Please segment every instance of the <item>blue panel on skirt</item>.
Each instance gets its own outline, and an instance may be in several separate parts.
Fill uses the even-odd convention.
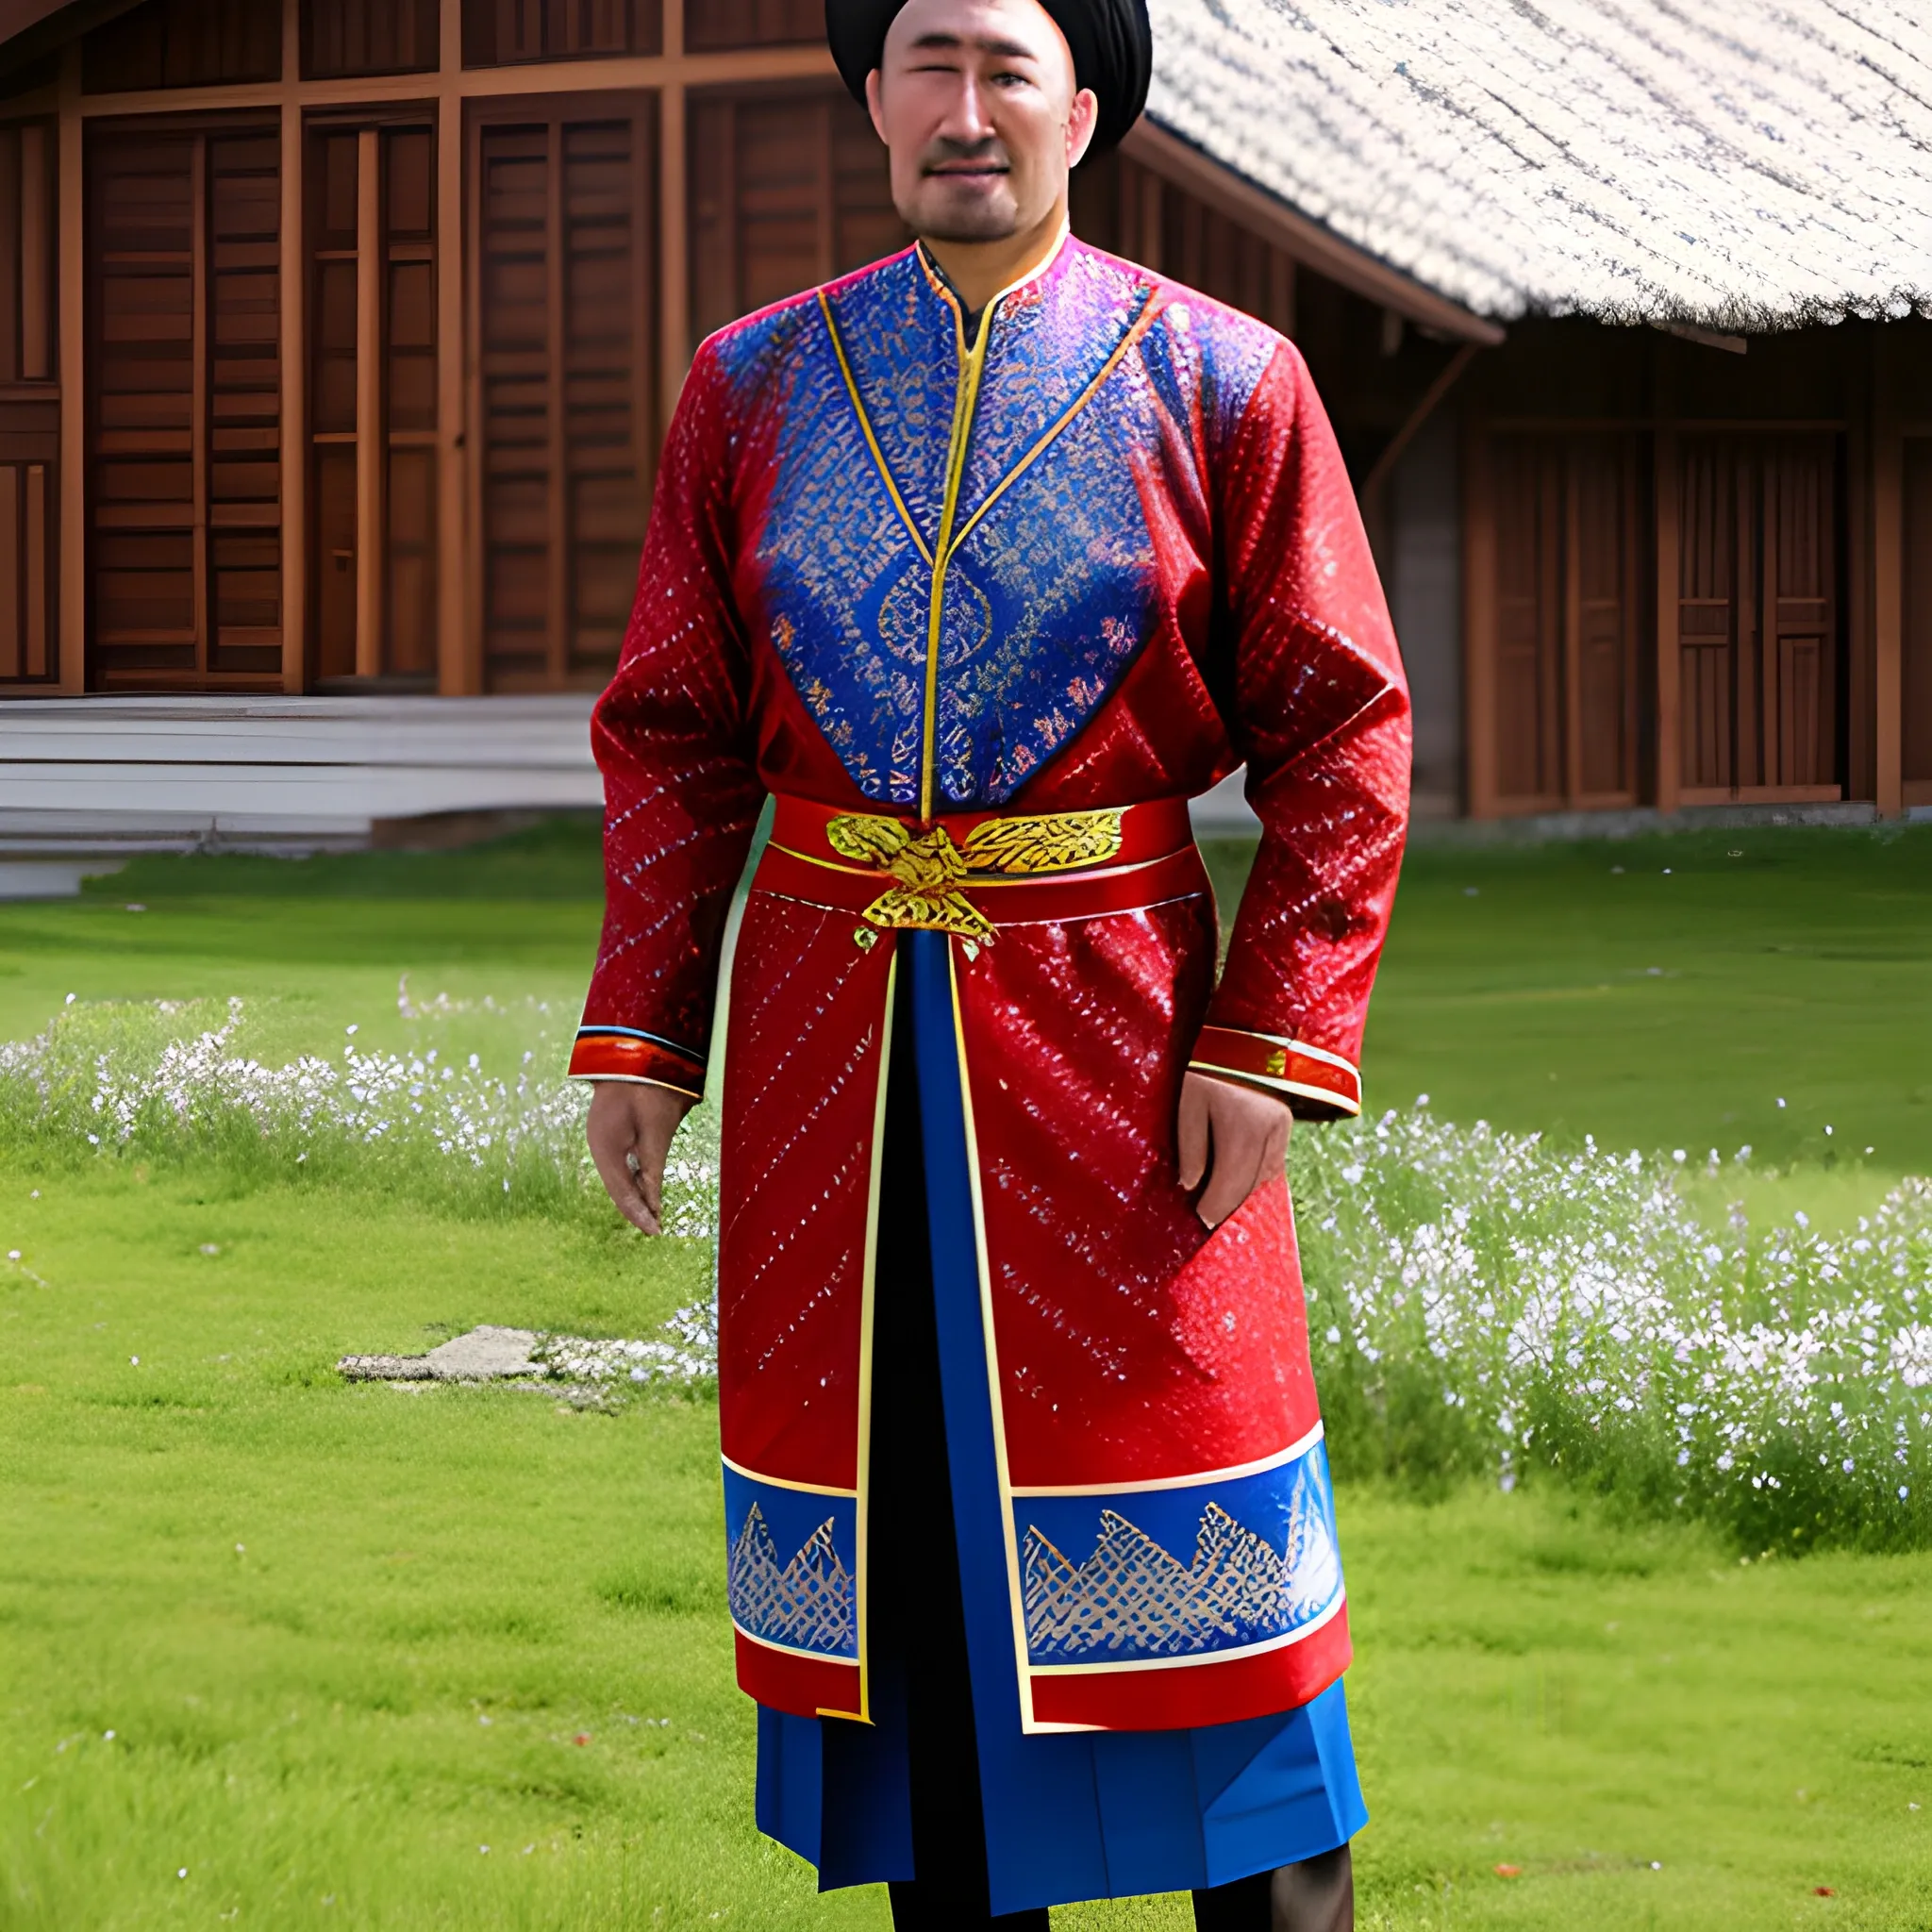
[[[857,1502],[854,1496],[808,1491],[758,1480],[726,1465],[723,1473],[728,1549],[727,1593],[732,1621],[751,1637],[814,1655],[857,1660]]]
[[[1220,1885],[1328,1851],[1351,1839],[1367,1821],[1350,1742],[1345,1695],[1339,1682],[1304,1708],[1233,1724],[1174,1731],[1023,1734],[1006,1580],[1005,1541],[993,1451],[946,935],[902,933],[900,957],[913,997],[944,1418],[959,1552],[992,1907],[995,1915],[1084,1899],[1176,1891]],[[872,1726],[759,1711],[758,1827],[819,1866],[821,1889],[912,1876],[904,1703],[891,1659],[877,1657],[871,1674]],[[1052,1520],[1073,1545],[1115,1498],[1025,1497],[1016,1507],[1071,1510]],[[1288,1549],[1290,1522],[1239,1492],[1277,1555]],[[1174,1517],[1145,1511],[1170,1536],[1187,1511],[1199,1523],[1199,1491],[1174,1491]],[[1334,1530],[1324,1464],[1316,1447],[1326,1528]],[[1277,1494],[1291,1517],[1293,1496],[1260,1485],[1253,1495]]]
[[[1258,1472],[1171,1488],[1101,1494],[1028,1494],[1014,1500],[1029,1656],[1034,1664],[1117,1664],[1147,1658],[1207,1655],[1271,1641],[1313,1624],[1333,1609],[1342,1591],[1326,1457],[1318,1440],[1296,1457]]]

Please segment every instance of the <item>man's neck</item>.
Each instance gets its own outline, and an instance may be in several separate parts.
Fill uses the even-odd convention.
[[[966,311],[977,315],[998,293],[1025,280],[1044,267],[1057,252],[1066,222],[1066,206],[1062,198],[1041,223],[1018,235],[986,242],[938,242],[922,237],[922,244],[942,272]]]

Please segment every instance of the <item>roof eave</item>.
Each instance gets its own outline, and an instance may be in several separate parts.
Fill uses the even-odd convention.
[[[1505,329],[1358,247],[1144,114],[1124,138],[1122,153],[1277,246],[1299,262],[1370,301],[1395,311],[1418,326],[1460,341],[1493,347],[1505,340]]]

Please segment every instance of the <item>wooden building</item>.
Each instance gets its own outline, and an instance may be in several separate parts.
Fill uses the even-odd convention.
[[[58,703],[0,706],[8,748],[70,700],[171,699],[180,714],[238,700],[467,698],[591,693],[610,673],[627,615],[657,447],[695,341],[734,316],[900,245],[880,147],[830,73],[818,0],[0,0],[0,698]],[[1390,158],[1318,151],[1352,75],[1312,67],[1264,0],[1159,0],[1153,109],[1120,154],[1076,175],[1076,229],[1260,315],[1301,343],[1338,425],[1385,569],[1418,699],[1418,808],[1476,816],[1726,805],[1932,806],[1932,327],[1912,314],[1932,260],[1898,264],[1882,321],[1859,292],[1782,310],[1711,276],[1696,301],[1597,299],[1444,247],[1440,208],[1388,225]],[[1330,37],[1383,32],[1365,0],[1322,0]],[[1539,220],[1477,193],[1454,221]],[[27,796],[0,783],[0,820]]]

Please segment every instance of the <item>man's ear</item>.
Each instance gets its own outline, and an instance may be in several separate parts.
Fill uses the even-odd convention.
[[[1083,88],[1076,92],[1071,105],[1066,135],[1067,163],[1070,169],[1080,162],[1091,142],[1097,125],[1098,112],[1098,98],[1092,90]]]
[[[866,105],[875,132],[882,142],[889,142],[883,117],[882,95],[882,73],[875,68],[869,73],[866,82]]]

